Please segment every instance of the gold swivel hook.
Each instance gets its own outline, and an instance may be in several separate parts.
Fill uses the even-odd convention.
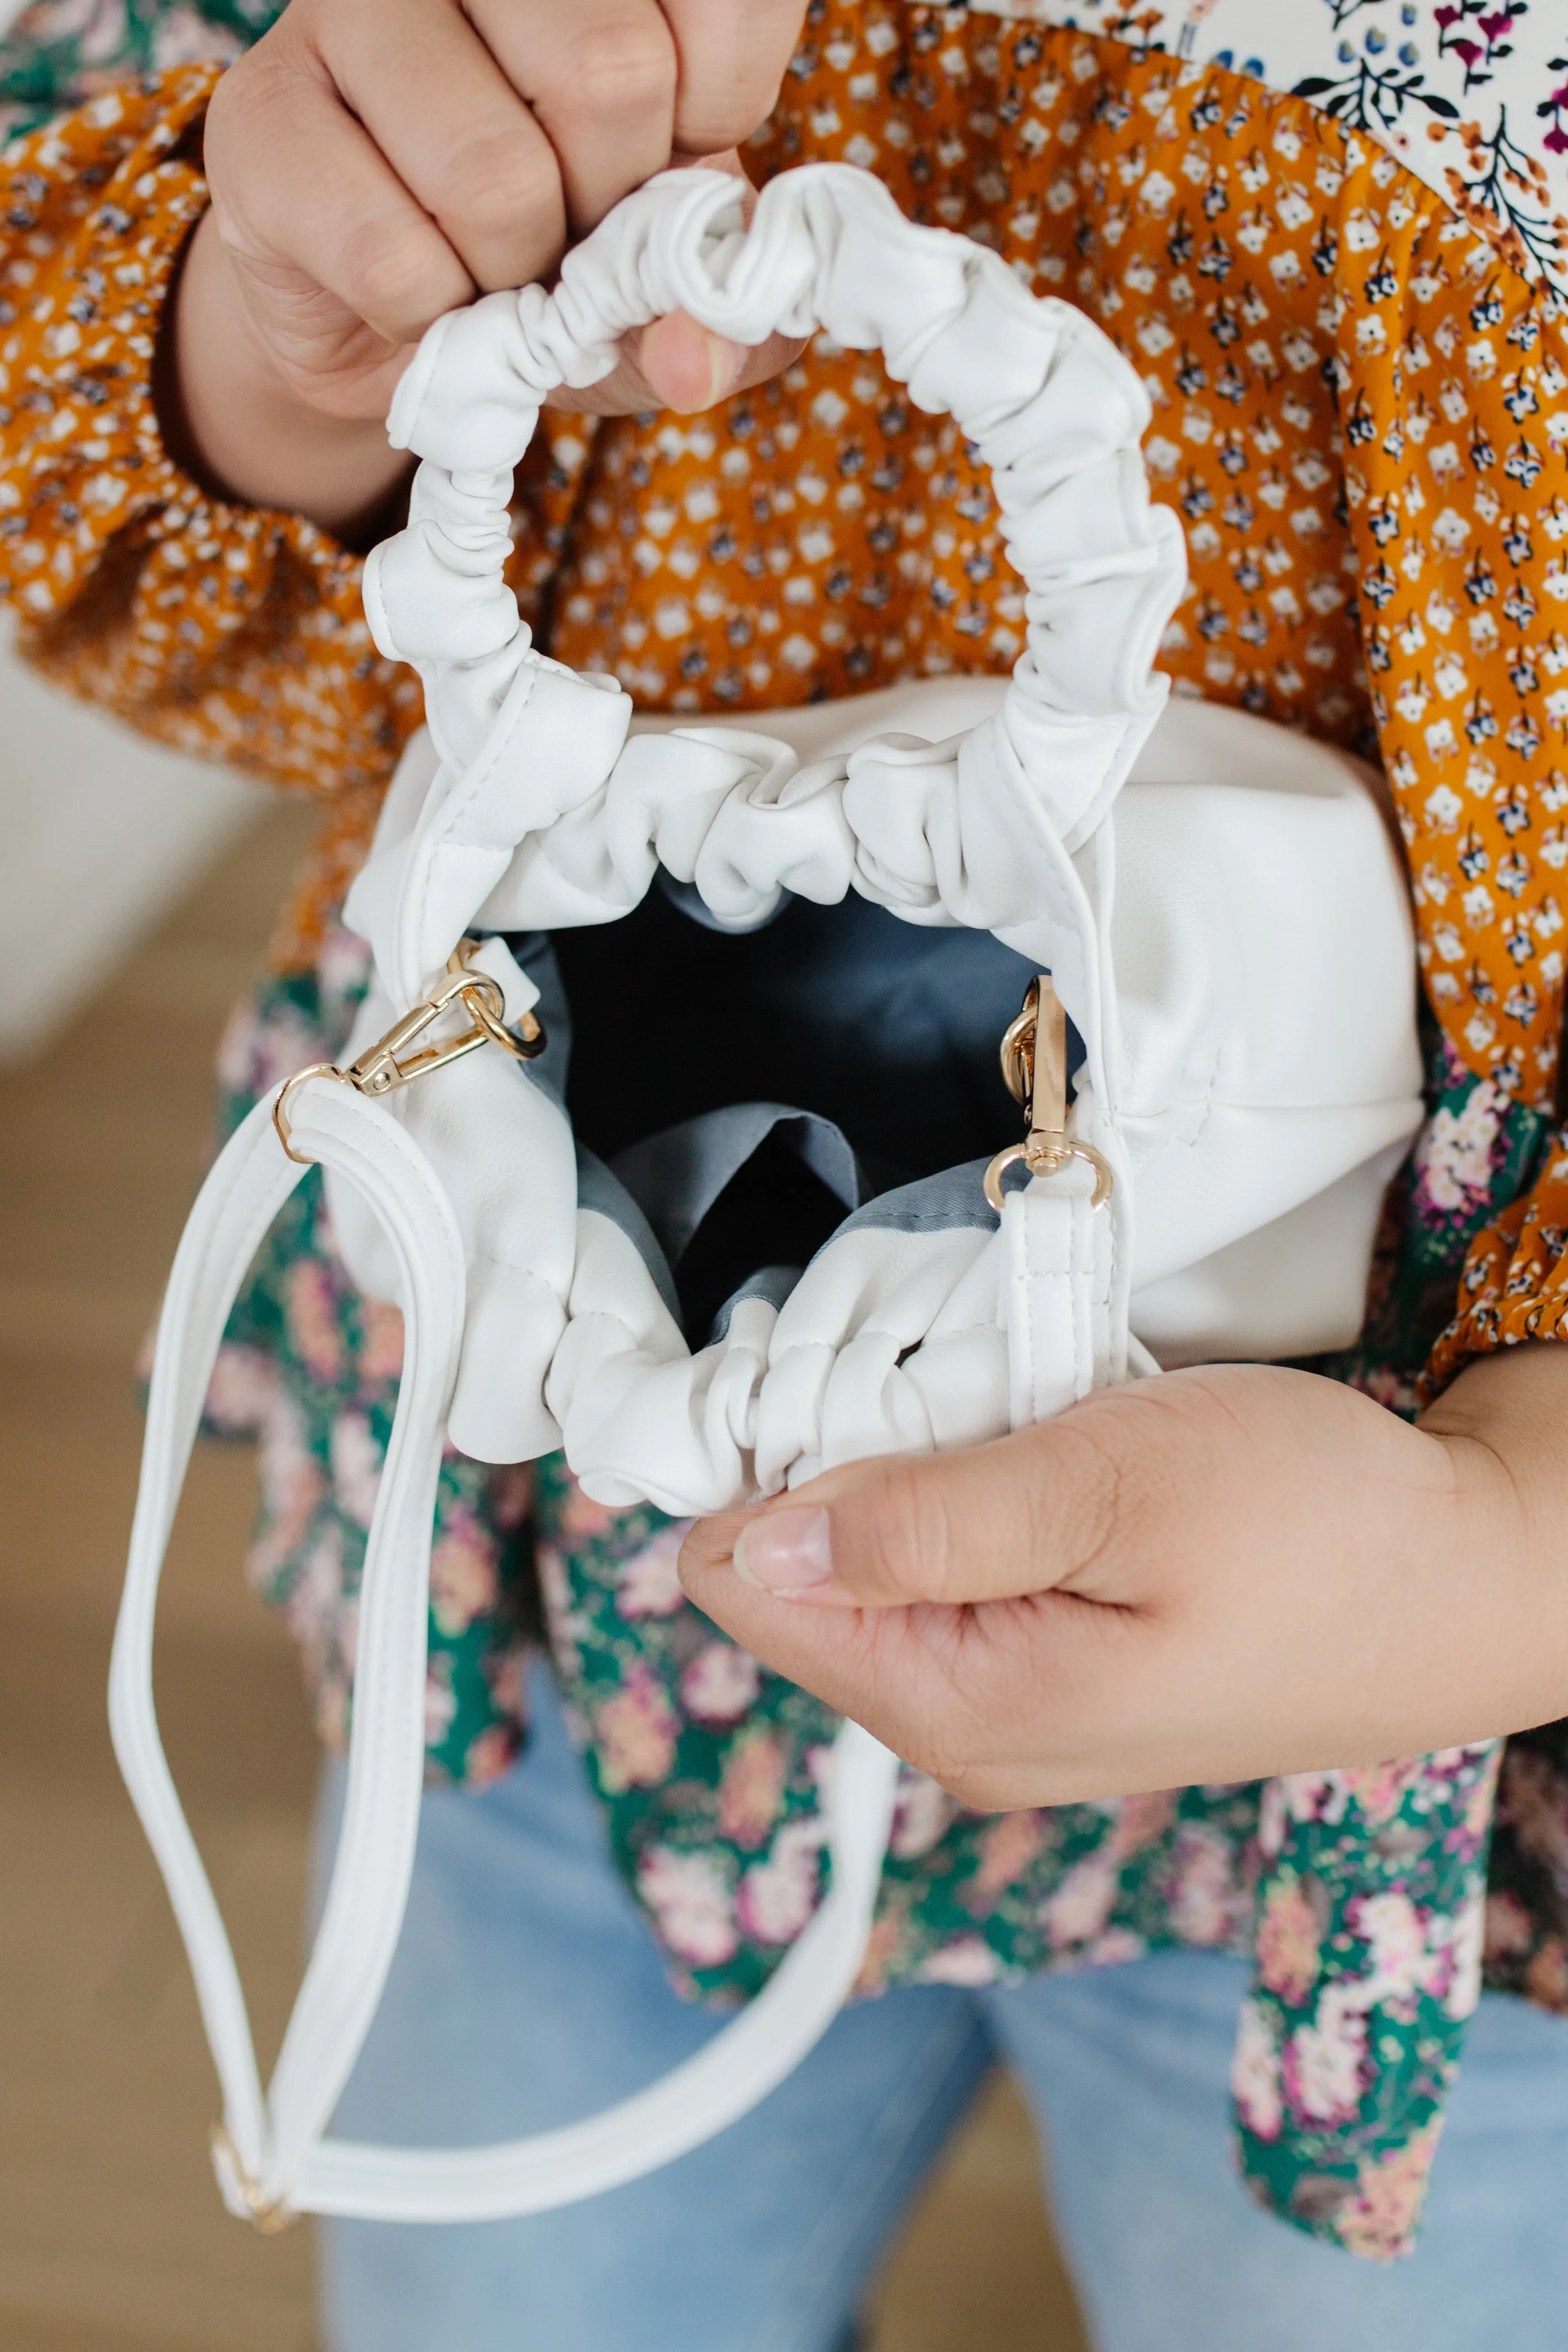
[[[462,1057],[489,1042],[498,1045],[518,1061],[534,1059],[546,1049],[544,1027],[531,1012],[524,1014],[515,1029],[505,1023],[505,996],[498,981],[470,967],[476,942],[465,938],[448,959],[446,976],[347,1068],[328,1063],[313,1064],[295,1073],[282,1087],[273,1109],[273,1121],[285,1153],[302,1165],[311,1163],[292,1147],[287,1107],[293,1090],[311,1077],[325,1076],[353,1086],[358,1092],[377,1099]],[[469,1016],[470,1026],[455,1036],[433,1045],[404,1058],[406,1049],[458,1000]]]
[[[1087,1163],[1096,1174],[1092,1206],[1097,1210],[1110,1199],[1113,1185],[1113,1171],[1100,1152],[1067,1134],[1067,1042],[1065,1012],[1050,975],[1038,975],[1028,986],[1021,1010],[1004,1034],[1000,1047],[1001,1073],[1009,1091],[1026,1110],[1026,1139],[999,1151],[988,1165],[982,1183],[988,1203],[1000,1215],[1005,1204],[1001,1176],[1009,1166],[1021,1161],[1036,1178],[1055,1174],[1071,1159]]]

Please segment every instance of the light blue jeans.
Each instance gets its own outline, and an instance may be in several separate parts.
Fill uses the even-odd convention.
[[[1010,2067],[1050,2143],[1055,2222],[1099,2352],[1564,2352],[1568,2345],[1568,2026],[1507,1997],[1488,1996],[1473,2025],[1416,2255],[1383,2270],[1305,2239],[1254,2207],[1231,2171],[1226,2085],[1243,1967],[1218,1956],[1176,1952],[1101,1971],[985,1991],[916,1987],[847,2010],[798,2072],[753,2115],[664,2171],[585,2204],[528,2221],[449,2228],[334,2222],[322,2230],[324,2335],[331,2352],[849,2352],[866,2284],[899,2221],[993,2064]],[[531,1744],[518,1769],[484,1795],[426,1794],[413,1899],[382,2010],[339,2112],[338,2127],[351,2136],[434,2144],[504,2137],[567,2121],[637,2088],[701,2045],[717,2021],[671,1995],[648,1932],[609,1863],[599,1821],[547,1680],[535,1675]],[[323,1793],[320,1849],[329,1846],[341,1786],[333,1771]]]

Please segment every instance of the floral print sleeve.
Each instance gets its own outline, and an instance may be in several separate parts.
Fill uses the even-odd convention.
[[[127,61],[186,47],[206,58],[235,52],[234,31],[193,13],[152,6],[127,16],[115,0],[77,22],[61,0],[40,0],[0,54],[0,89],[62,97],[110,77],[98,96],[13,141],[0,163],[6,200],[0,219],[0,599],[16,606],[22,656],[73,695],[105,705],[141,732],[329,802],[321,836],[272,946],[275,968],[308,971],[367,845],[392,765],[423,713],[418,678],[374,653],[362,611],[361,561],[302,516],[244,508],[206,492],[180,469],[162,445],[152,389],[162,308],[184,240],[208,202],[204,182],[190,156],[219,67],[207,61],[126,79]],[[594,429],[581,419],[550,418],[520,475],[511,578],[525,613],[535,614],[552,573]],[[107,53],[95,68],[83,58],[95,25]]]
[[[1387,193],[1345,217],[1341,235],[1357,254],[1342,277],[1337,353],[1345,446],[1345,497],[1359,563],[1364,639],[1382,758],[1394,791],[1411,871],[1425,996],[1444,1034],[1437,1097],[1410,1173],[1404,1257],[1449,1268],[1464,1259],[1456,1315],[1452,1292],[1417,1393],[1428,1397],[1477,1350],[1568,1334],[1568,1161],[1552,1139],[1563,1022],[1568,740],[1568,343],[1561,307],[1471,239],[1469,218],[1416,207],[1378,161]]]
[[[5,155],[0,381],[0,594],[18,608],[21,649],[31,663],[81,697],[106,704],[143,731],[198,755],[224,758],[278,782],[329,794],[380,786],[421,712],[417,686],[373,654],[361,608],[358,562],[305,520],[224,504],[184,477],[164,450],[152,402],[152,373],[162,305],[182,245],[206,202],[204,184],[180,144],[203,114],[215,68],[198,65],[110,89],[13,145]]]
[[[1554,1095],[1563,984],[1563,744],[1568,741],[1568,638],[1556,625],[1568,594],[1568,343],[1559,313],[1429,199],[1422,203],[1387,159],[1375,158],[1340,224],[1335,366],[1341,391],[1345,493],[1358,561],[1364,639],[1382,756],[1396,799],[1411,870],[1426,995],[1462,1062],[1507,1098],[1549,1108]]]
[[[1531,1340],[1568,1339],[1568,1131],[1560,1130],[1552,1137],[1544,1168],[1531,1191],[1484,1227],[1470,1246],[1461,1279],[1458,1312],[1442,1334],[1431,1358],[1422,1390],[1431,1396],[1473,1356]]]
[[[138,78],[192,64],[228,64],[266,30],[280,12],[280,0],[32,0],[16,13],[0,40],[0,139],[11,140],[92,98]]]

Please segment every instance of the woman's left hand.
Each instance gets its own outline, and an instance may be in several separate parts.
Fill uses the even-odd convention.
[[[865,1461],[831,1471],[753,1513],[698,1522],[682,1551],[682,1582],[695,1603],[758,1657],[848,1714],[975,1809],[1013,1808],[1384,1760],[1511,1731],[1568,1713],[1568,1347],[1539,1345],[1473,1362],[1416,1428],[1338,1382],[1278,1367],[1225,1366],[1186,1370],[1097,1393],[1051,1422],[965,1453]]]

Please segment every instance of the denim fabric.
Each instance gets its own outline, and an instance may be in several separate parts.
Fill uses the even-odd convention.
[[[1245,1969],[1239,1961],[1184,1951],[1009,1989],[911,1988],[847,2011],[796,2074],[749,2118],[661,2173],[580,2206],[529,2221],[442,2229],[335,2222],[323,2227],[323,2328],[331,2352],[846,2352],[876,2260],[993,2063],[1011,2067],[1048,2135],[1056,2223],[1100,2352],[1562,2352],[1568,2340],[1568,2028],[1508,1997],[1487,1996],[1472,2032],[1417,2254],[1382,2270],[1300,2236],[1252,2206],[1232,2171],[1225,2087]],[[482,1794],[427,1793],[411,1911],[382,2010],[340,2110],[337,2128],[357,2136],[438,2145],[559,2124],[634,2089],[697,2048],[720,2023],[670,1994],[647,1931],[607,1859],[600,1826],[546,1676],[535,1675],[530,1748],[515,1770]],[[319,1850],[329,1851],[342,1787],[334,1766],[323,1790]]]

